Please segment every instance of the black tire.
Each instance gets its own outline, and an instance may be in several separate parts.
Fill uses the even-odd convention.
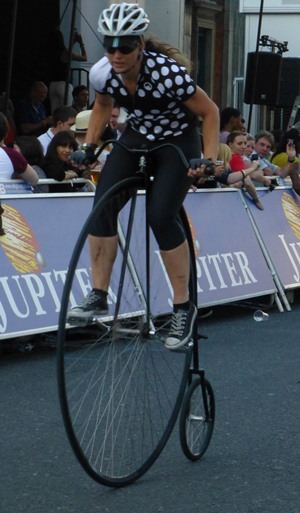
[[[203,396],[203,388],[201,384],[201,378],[197,378],[192,381],[187,390],[183,401],[180,418],[180,441],[182,449],[186,457],[193,461],[199,460],[205,453],[209,445],[213,433],[215,416],[215,401],[213,389],[209,381],[204,378],[204,391],[207,402],[207,415],[205,411]]]
[[[90,224],[96,210],[97,216],[113,197],[138,190],[142,179],[132,178],[123,181],[110,190],[98,203],[89,217],[79,237],[69,267],[62,300],[58,336],[58,380],[60,401],[65,427],[75,455],[87,473],[100,484],[116,487],[128,485],[144,474],[154,462],[166,444],[177,418],[186,386],[191,358],[191,347],[169,352],[164,346],[164,340],[169,328],[172,307],[168,302],[170,292],[160,262],[158,253],[153,250],[154,239],[151,235],[150,264],[150,300],[147,294],[147,282],[145,258],[145,212],[143,196],[134,194],[121,213],[122,238],[129,243],[128,250],[119,251],[111,282],[109,314],[83,326],[70,326],[67,321],[67,313],[70,306],[70,298],[78,298],[77,268],[82,266],[80,258],[84,250]],[[152,269],[153,261],[160,266],[160,277]],[[128,218],[133,220],[131,237],[131,229]]]

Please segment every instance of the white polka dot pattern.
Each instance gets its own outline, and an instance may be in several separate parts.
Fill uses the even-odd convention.
[[[180,66],[172,59],[162,54],[156,54],[152,52],[144,52],[143,63],[134,98],[130,95],[122,81],[122,77],[114,73],[106,57],[102,59],[91,68],[90,75],[90,80],[96,91],[102,94],[109,94],[128,112],[128,122],[131,128],[143,135],[150,141],[161,140],[167,137],[180,135],[194,126],[196,121],[196,116],[181,103],[187,100],[196,92],[196,87],[192,79],[187,73],[185,68]]]

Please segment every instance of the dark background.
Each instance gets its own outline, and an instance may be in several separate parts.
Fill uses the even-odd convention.
[[[47,56],[51,50],[51,40],[49,40],[49,35],[60,22],[60,15],[59,0],[0,0],[0,93],[6,91],[9,72],[9,58],[13,44],[14,49],[13,53],[10,97],[15,104],[21,97],[27,94],[30,84],[37,80],[44,81],[48,86],[49,80],[47,66]],[[15,31],[14,35],[12,28],[14,8],[17,4],[17,13]]]

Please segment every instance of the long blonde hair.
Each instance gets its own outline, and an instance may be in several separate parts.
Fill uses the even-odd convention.
[[[217,160],[220,160],[224,162],[224,168],[226,169],[230,167],[229,164],[230,161],[232,157],[232,153],[230,148],[227,144],[223,143],[219,143],[218,153]]]
[[[145,38],[145,50],[150,52],[161,53],[175,60],[180,66],[184,66],[190,73],[191,69],[191,63],[187,57],[178,49],[166,42],[161,40],[155,36],[150,36],[152,37]]]

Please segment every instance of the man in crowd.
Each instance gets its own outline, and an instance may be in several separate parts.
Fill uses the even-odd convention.
[[[44,154],[45,155],[47,151],[48,146],[51,141],[56,134],[62,131],[66,131],[71,132],[71,127],[74,125],[77,112],[72,107],[68,106],[61,106],[56,109],[53,114],[53,126],[49,128],[46,132],[39,136],[38,138],[42,145]]]
[[[269,155],[274,144],[274,138],[270,131],[262,130],[255,135],[255,142],[254,149],[260,160],[260,168],[263,172],[265,176],[274,176],[278,177],[279,185],[285,185],[284,178],[290,177],[294,191],[300,196],[300,189],[299,166],[298,162],[295,161],[296,153],[295,144],[287,144],[288,164],[281,168],[271,163],[267,158]]]
[[[18,127],[21,134],[38,136],[44,132],[52,123],[52,117],[47,115],[44,103],[47,97],[48,92],[48,88],[43,82],[37,81],[31,85],[28,95],[20,101],[16,112],[17,116]]]
[[[220,116],[220,129],[219,142],[227,144],[227,138],[230,133],[237,130],[241,131],[246,132],[245,121],[242,117],[241,113],[238,109],[231,107],[226,107],[221,111]]]

